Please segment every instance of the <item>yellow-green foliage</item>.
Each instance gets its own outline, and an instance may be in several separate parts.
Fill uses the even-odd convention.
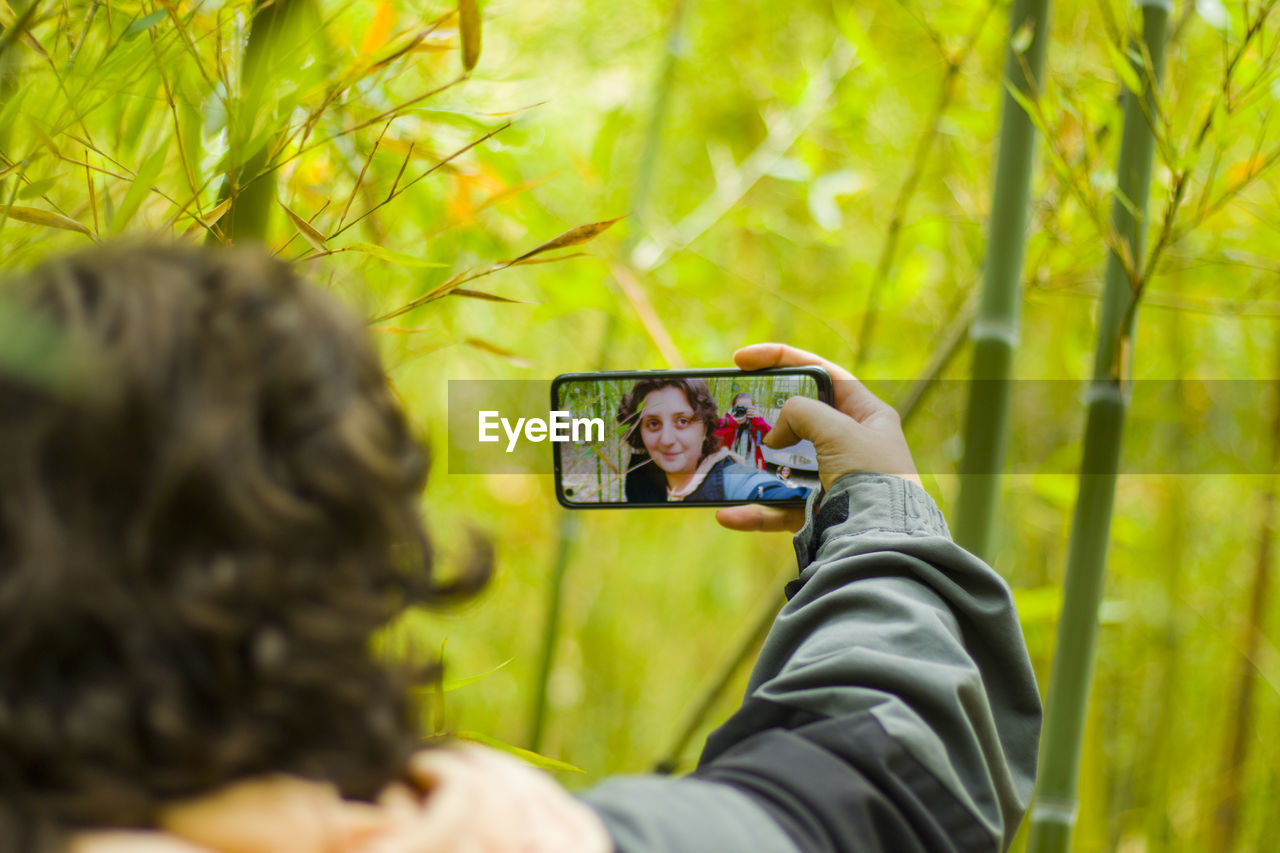
[[[499,1],[461,5],[484,29],[460,38],[458,9],[448,2],[302,2],[250,81],[244,54],[255,11],[249,2],[7,2],[0,16],[0,256],[8,268],[119,234],[222,239],[226,202],[257,176],[243,170],[261,150],[274,185],[264,241],[373,318],[392,382],[437,459],[423,505],[445,557],[466,554],[468,525],[496,541],[499,570],[488,592],[452,614],[411,614],[384,639],[392,653],[447,657],[449,679],[497,671],[448,693],[439,726],[526,745],[559,509],[545,475],[452,475],[447,471],[446,380],[470,378],[549,378],[563,371],[608,367],[725,366],[736,345],[779,338],[851,365],[875,280],[875,339],[860,370],[892,399],[931,363],[979,281],[1003,54],[1005,10],[982,1],[690,3],[670,89],[654,94],[670,3]],[[1164,430],[1161,472],[1121,477],[1082,781],[1077,850],[1200,850],[1209,844],[1224,790],[1245,621],[1268,476],[1201,474],[1216,432]],[[1252,22],[1274,4],[1198,2],[1176,8],[1160,114],[1148,246],[1161,246],[1137,319],[1136,377],[1267,380],[1277,371],[1275,129],[1268,119],[1277,95],[1275,16],[1232,61]],[[543,753],[585,770],[569,784],[652,767],[696,695],[794,560],[786,537],[736,535],[716,527],[709,509],[586,513],[571,551]],[[1080,381],[1089,371],[1119,132],[1123,52],[1136,18],[1128,3],[1066,1],[1055,8],[1045,90],[1035,104],[1040,131],[1018,377]],[[1064,436],[1049,454],[1008,479],[995,563],[1016,589],[1037,673],[1047,681],[1082,418],[1016,402],[1011,450],[1039,435]],[[1266,735],[1280,727],[1279,607],[1269,608],[1259,649],[1236,848],[1263,849],[1280,834],[1280,745]],[[628,214],[652,103],[668,98],[643,235],[626,219],[565,262],[505,268],[466,285],[519,303],[451,295],[396,313],[435,290],[513,259],[572,228]],[[962,418],[940,416],[936,403],[917,412],[907,430],[931,491],[948,511]],[[1267,440],[1276,392],[1259,380],[1223,428]],[[1150,463],[1154,424],[1135,407],[1125,448]],[[725,716],[742,690],[741,674],[706,726]],[[963,379],[964,358],[944,364],[941,377]]]

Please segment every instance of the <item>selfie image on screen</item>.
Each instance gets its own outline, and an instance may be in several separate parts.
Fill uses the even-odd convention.
[[[779,450],[765,446],[764,439],[773,426],[787,397],[800,395],[819,399],[817,382],[809,375],[765,375],[701,376],[659,374],[624,378],[593,377],[560,384],[555,404],[575,418],[598,418],[605,422],[604,441],[579,440],[561,445],[561,487],[566,502],[586,504],[648,504],[740,501],[793,503],[804,500],[818,484],[816,451],[808,440]]]

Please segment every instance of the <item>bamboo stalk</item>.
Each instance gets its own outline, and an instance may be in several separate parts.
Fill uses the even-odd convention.
[[[242,164],[228,172],[219,193],[218,202],[231,198],[231,206],[208,235],[207,242],[214,243],[229,240],[233,242],[266,240],[276,197],[276,171],[269,167],[274,140],[269,140],[250,154]],[[283,29],[292,23],[305,0],[257,0],[243,54],[242,69],[242,102],[253,105],[260,102],[263,90],[271,82],[265,78],[264,66]],[[245,109],[251,117],[256,109]]]
[[[765,117],[768,133],[758,146],[735,168],[720,178],[714,190],[673,228],[670,235],[661,239],[656,234],[645,235],[626,256],[629,265],[638,273],[647,273],[702,236],[741,201],[746,194],[791,148],[811,123],[824,113],[839,84],[856,63],[855,50],[842,38],[837,38],[822,65],[810,79],[798,103],[786,113]]]
[[[1248,620],[1245,626],[1234,700],[1229,705],[1234,709],[1224,754],[1222,799],[1214,815],[1214,849],[1218,851],[1232,851],[1235,845],[1240,815],[1240,795],[1242,791],[1253,718],[1253,696],[1257,676],[1255,663],[1263,637],[1272,568],[1277,497],[1275,481],[1272,477],[1263,496],[1260,518],[1258,548],[1248,596]],[[1280,455],[1280,379],[1275,384],[1277,397],[1273,411],[1269,471],[1274,471]]]
[[[674,0],[668,21],[663,55],[659,72],[654,85],[654,93],[639,159],[632,196],[631,226],[628,239],[629,250],[647,233],[655,173],[663,141],[663,134],[670,108],[671,92],[674,87],[676,71],[683,49],[685,19],[691,0]]]
[[[549,685],[561,628],[565,575],[579,531],[580,525],[577,514],[567,510],[561,510],[556,540],[556,550],[552,562],[543,627],[542,640],[533,702],[531,707],[530,732],[528,737],[529,749],[535,752],[540,751],[545,733],[549,700]]]
[[[960,72],[974,48],[994,5],[989,1],[982,9],[965,38],[962,48],[953,54],[947,52],[944,56],[945,68],[937,99],[926,123],[926,130],[917,139],[906,177],[900,186],[892,207],[885,239],[880,250],[868,290],[852,369],[856,373],[865,362],[870,351],[878,313],[880,292],[895,265],[898,248],[908,209],[919,186],[939,135],[943,120],[953,101]]]
[[[1155,94],[1163,71],[1166,29],[1170,10],[1167,0],[1140,0],[1143,39],[1131,52],[1131,65],[1142,85],[1142,93],[1125,92],[1124,121],[1112,222],[1129,261],[1112,249],[1108,254],[1093,376],[1090,386],[1082,465],[1069,543],[1063,597],[1045,719],[1039,789],[1032,817],[1028,849],[1032,853],[1060,853],[1067,850],[1076,816],[1080,751],[1096,647],[1098,610],[1104,586],[1109,535],[1128,396],[1129,361],[1133,347],[1134,300],[1141,291],[1141,267],[1131,260],[1141,258],[1155,137],[1147,117],[1155,115]]]
[[[5,106],[9,100],[16,96],[18,90],[17,83],[20,77],[21,59],[21,51],[9,49],[18,43],[35,16],[39,0],[32,0],[29,5],[16,4],[17,19],[9,29],[0,28],[0,107]],[[9,152],[14,128],[11,124],[0,125],[0,151]],[[4,188],[5,180],[0,177],[0,199],[5,198]]]
[[[1009,395],[1012,358],[1020,336],[1020,305],[1028,213],[1029,190],[1036,136],[1034,122],[1011,92],[1005,91],[1001,107],[1000,138],[983,271],[983,289],[970,334],[974,352],[968,404],[955,537],[959,544],[989,562],[1000,480],[1006,454]],[[1011,13],[1004,72],[1005,85],[1019,91],[1025,100],[1037,99],[1048,42],[1049,0],[1015,0]]]
[[[962,305],[938,338],[939,344],[921,373],[914,379],[897,404],[899,412],[914,412],[923,401],[928,392],[935,387],[946,367],[950,365],[960,350],[964,341],[965,334],[971,323],[974,311],[972,302]]]
[[[1155,640],[1158,651],[1153,688],[1144,703],[1148,714],[1140,725],[1146,742],[1129,772],[1133,786],[1140,790],[1142,798],[1122,809],[1145,815],[1142,829],[1151,850],[1170,850],[1174,831],[1169,800],[1177,779],[1176,760],[1171,763],[1168,748],[1176,717],[1182,713],[1176,700],[1179,683],[1183,675],[1180,663],[1184,634],[1182,598],[1186,573],[1191,518],[1187,487],[1180,472],[1189,470],[1189,447],[1192,441],[1185,419],[1179,419],[1168,449],[1171,466],[1161,492],[1163,497],[1157,529],[1168,532],[1166,563],[1161,567],[1165,604]],[[1174,377],[1190,375],[1186,326],[1182,312],[1171,312],[1163,342],[1168,349]],[[1186,411],[1187,402],[1182,382],[1174,384],[1175,411]]]
[[[789,568],[785,577],[769,582],[769,593],[759,604],[755,614],[721,667],[692,704],[670,745],[653,767],[655,773],[666,775],[674,774],[681,766],[688,745],[747,661],[754,656],[762,644],[780,609],[785,603],[780,593],[782,585],[794,573]]]
[[[636,243],[643,235],[652,198],[651,188],[670,105],[670,91],[674,85],[690,0],[675,0],[669,20],[662,63],[654,85],[654,94],[636,176],[631,216],[633,221],[623,256],[629,258]],[[529,749],[538,753],[544,740],[547,718],[549,684],[560,634],[565,575],[573,554],[573,544],[577,539],[581,523],[577,512],[561,510],[550,574],[537,676],[530,714]],[[607,364],[613,341],[617,318],[610,313],[597,353],[595,370],[603,370]],[[665,331],[658,322],[656,334],[653,323],[646,322],[646,328],[669,360],[682,361],[673,343],[668,350],[662,347]],[[633,300],[643,322],[647,316],[641,307],[648,303]]]

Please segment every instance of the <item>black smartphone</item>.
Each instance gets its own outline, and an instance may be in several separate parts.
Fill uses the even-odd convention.
[[[776,422],[783,404],[791,396],[805,396],[831,404],[832,378],[821,367],[803,366],[747,372],[730,368],[668,371],[625,371],[565,374],[556,377],[551,386],[551,409],[572,425],[568,440],[553,443],[557,499],[568,508],[649,507],[759,503],[801,505],[819,484],[816,451],[808,440],[783,448],[765,447],[764,438]]]

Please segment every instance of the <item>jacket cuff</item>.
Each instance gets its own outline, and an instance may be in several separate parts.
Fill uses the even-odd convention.
[[[856,472],[841,476],[828,491],[814,490],[805,505],[805,523],[793,540],[801,577],[786,586],[788,600],[803,584],[807,567],[821,556],[825,546],[836,539],[872,532],[902,534],[915,537],[936,537],[951,538],[945,519],[933,499],[918,484],[895,475],[870,472]]]

